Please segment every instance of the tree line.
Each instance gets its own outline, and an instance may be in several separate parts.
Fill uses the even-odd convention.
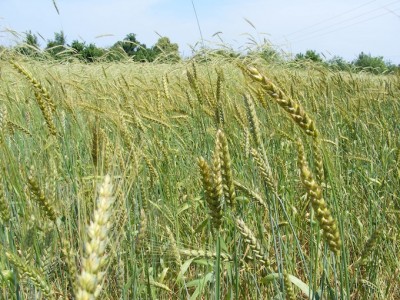
[[[400,65],[395,65],[389,61],[385,61],[384,56],[373,56],[367,53],[361,52],[355,60],[349,62],[339,56],[335,56],[327,61],[323,59],[322,55],[313,50],[307,50],[304,54],[302,53],[296,55],[294,60],[301,63],[306,61],[320,64],[336,70],[347,71],[365,71],[376,74],[380,74],[391,73],[400,71]]]
[[[51,57],[57,59],[62,59],[74,57],[87,62],[93,62],[102,59],[112,61],[116,61],[124,59],[128,57],[135,61],[142,62],[152,62],[156,60],[163,62],[176,62],[180,60],[179,49],[177,43],[172,43],[168,37],[160,37],[154,46],[148,47],[137,40],[136,34],[132,33],[127,34],[123,40],[117,42],[112,46],[108,48],[103,48],[99,47],[93,43],[88,44],[84,41],[74,40],[69,44],[63,31],[56,32],[53,39],[49,40],[43,50],[41,49],[37,35],[28,30],[25,34],[23,42],[15,47],[16,51],[21,54],[33,57]]]
[[[148,47],[139,41],[134,33],[127,34],[124,39],[115,43],[111,47],[105,48],[99,47],[93,43],[88,44],[84,41],[74,40],[70,43],[67,43],[67,39],[63,31],[54,33],[54,38],[47,41],[45,47],[41,49],[37,35],[28,30],[25,34],[24,41],[16,46],[12,49],[23,55],[45,59],[51,58],[58,59],[66,59],[75,58],[89,63],[101,60],[112,61],[117,61],[127,59],[139,62],[152,62],[173,63],[178,62],[182,59],[179,52],[179,48],[176,43],[172,43],[168,37],[160,37],[154,46]],[[214,56],[229,58],[249,57],[256,56],[265,60],[271,63],[283,63],[291,65],[295,67],[305,67],[318,64],[335,70],[346,71],[365,71],[377,74],[383,74],[396,72],[400,72],[400,65],[396,65],[386,60],[381,56],[375,56],[362,52],[352,61],[347,61],[339,55],[327,60],[322,54],[318,53],[314,50],[308,50],[304,53],[298,53],[293,57],[289,57],[268,44],[262,46],[244,53],[240,53],[232,49],[204,49],[193,54],[193,57],[201,61],[205,61]]]

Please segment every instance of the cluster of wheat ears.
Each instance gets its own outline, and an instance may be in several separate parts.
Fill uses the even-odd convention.
[[[266,65],[261,61],[214,59],[199,62],[195,60],[172,65],[123,63],[97,63],[89,65],[67,62],[49,63],[7,57],[0,61],[2,73],[0,85],[0,275],[2,299],[358,299],[400,299],[400,245],[399,239],[400,213],[400,101],[400,75],[380,76],[333,72],[318,66],[302,69],[277,65]]]

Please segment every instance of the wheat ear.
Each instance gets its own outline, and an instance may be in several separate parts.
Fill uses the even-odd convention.
[[[267,160],[264,159],[261,155],[256,149],[252,148],[251,151],[252,156],[255,161],[262,178],[269,188],[276,194],[277,194],[277,184],[274,178],[273,177],[271,169],[269,164]]]
[[[12,66],[21,74],[25,76],[25,77],[32,85],[36,90],[38,92],[42,95],[47,105],[49,105],[51,112],[54,113],[56,108],[56,106],[49,93],[45,87],[38,81],[34,78],[32,74],[29,72],[23,67],[17,63],[13,61],[11,61]]]
[[[189,72],[191,71],[187,70],[187,76],[189,83],[191,87],[194,91],[200,104],[204,103],[203,102],[203,99],[202,94],[198,85],[197,81],[197,77],[195,77]]]
[[[379,228],[373,232],[371,236],[367,241],[364,246],[361,256],[358,261],[361,265],[365,265],[367,262],[370,255],[376,248],[376,246],[382,234],[381,233],[381,229]]]
[[[112,209],[115,198],[113,196],[113,187],[110,176],[106,175],[100,188],[96,208],[93,219],[88,227],[88,232],[89,240],[85,246],[85,254],[82,260],[82,271],[78,278],[78,290],[76,293],[76,300],[96,299],[99,296],[102,289],[102,283],[105,272],[104,272],[108,257],[106,252],[106,248],[109,240],[109,231],[112,224],[111,223]]]
[[[182,265],[182,262],[178,247],[174,236],[169,226],[166,226],[165,228],[167,232],[169,239],[171,243],[171,248],[173,256],[175,260],[175,261],[179,267]]]
[[[285,270],[283,274],[284,284],[285,289],[286,297],[287,300],[295,300],[296,298],[289,276],[286,270]]]
[[[210,259],[215,259],[217,258],[217,254],[214,252],[201,250],[189,249],[184,249],[180,248],[182,249],[178,249],[179,253],[186,256],[193,257],[200,257]],[[223,261],[232,261],[232,257],[229,254],[225,253],[220,253],[220,255]]]
[[[11,217],[10,210],[5,198],[4,187],[1,181],[0,182],[0,214],[4,222],[8,222],[9,221]]]
[[[250,248],[254,254],[255,258],[256,258],[267,268],[270,264],[267,253],[261,245],[258,240],[253,233],[247,226],[245,222],[241,219],[236,217],[235,221],[236,225],[239,230],[240,233],[243,237],[246,243]]]
[[[314,122],[301,106],[288,96],[280,89],[268,78],[259,72],[257,68],[251,67],[244,68],[246,67],[241,66],[242,70],[254,80],[261,83],[262,87],[285,111],[289,113],[292,118],[304,131],[308,135],[314,137],[318,137],[318,132],[315,126]]]
[[[333,218],[331,213],[327,206],[327,204],[323,197],[321,188],[319,184],[314,180],[313,175],[310,170],[307,163],[302,142],[297,140],[298,154],[298,166],[301,172],[301,179],[303,183],[307,190],[307,193],[310,198],[312,206],[316,214],[317,219],[323,231],[323,235],[325,238],[331,251],[337,255],[340,251],[341,246],[341,242],[339,230],[336,222]]]
[[[236,196],[235,187],[233,179],[231,158],[230,156],[227,138],[222,130],[218,130],[217,135],[217,142],[219,145],[218,147],[220,151],[220,158],[222,165],[223,191],[224,189],[225,201],[234,209],[236,202]]]
[[[40,188],[38,183],[34,176],[34,169],[32,165],[28,177],[28,181],[29,187],[41,209],[42,209],[51,221],[56,222],[57,214],[51,202],[46,198],[44,193]]]
[[[322,187],[325,180],[323,162],[323,158],[320,139],[318,137],[313,139],[312,145],[314,157],[314,162],[316,173],[316,179]]]
[[[140,211],[140,222],[138,232],[136,238],[136,246],[135,248],[137,252],[139,252],[143,246],[146,238],[147,233],[148,221],[146,214],[144,209],[142,208]]]
[[[222,128],[225,122],[225,117],[223,108],[222,104],[223,88],[223,74],[221,70],[218,74],[217,80],[216,97],[215,116],[216,120],[217,128]]]
[[[13,66],[18,72],[22,74],[30,81],[34,88],[35,97],[44,117],[47,126],[51,135],[56,136],[57,134],[56,128],[53,119],[53,114],[55,111],[55,105],[50,96],[48,92],[30,73],[21,66],[14,62],[10,62]]]
[[[49,286],[44,279],[44,277],[42,273],[38,270],[28,265],[25,260],[19,257],[12,253],[6,251],[5,255],[10,261],[13,264],[18,268],[18,270],[31,280],[35,286],[41,290],[47,299],[52,298],[52,293]]]
[[[250,130],[253,136],[253,138],[257,147],[257,148],[262,147],[263,144],[261,136],[260,123],[256,113],[255,106],[253,101],[250,95],[246,96],[244,96],[245,104],[247,115],[248,120],[250,125]]]
[[[219,191],[217,191],[215,183],[215,178],[208,164],[203,157],[199,157],[198,164],[202,178],[204,193],[205,191],[205,199],[208,205],[211,218],[214,228],[218,230],[220,227],[222,220],[222,214],[219,196]]]

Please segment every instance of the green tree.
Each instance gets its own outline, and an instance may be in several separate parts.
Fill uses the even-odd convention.
[[[174,43],[171,43],[170,39],[167,37],[160,37],[157,42],[153,47],[153,51],[160,61],[165,62],[175,62],[180,61],[179,48],[178,44]]]
[[[93,62],[101,57],[105,54],[105,50],[96,46],[96,45],[92,43],[86,46],[85,47],[83,53],[83,58],[88,62]]]
[[[79,40],[74,40],[71,44],[71,46],[69,46],[75,50],[77,54],[82,54],[85,48],[85,43],[83,42],[77,41]]]
[[[60,33],[56,33],[54,34],[54,38],[53,40],[49,40],[46,47],[46,51],[50,53],[52,56],[57,57],[58,57],[61,52],[65,50],[66,42],[66,37],[63,31],[58,32]]]
[[[38,37],[29,30],[29,31],[25,33],[26,35],[24,42],[28,45],[29,45],[38,49],[40,48],[40,45],[38,41]]]
[[[344,71],[348,71],[352,69],[352,65],[343,58],[339,56],[335,56],[327,62],[329,67],[332,69],[337,70]]]
[[[155,57],[155,54],[151,48],[149,49],[146,45],[139,42],[136,37],[136,34],[130,32],[123,41],[119,41],[110,49],[112,53],[111,57],[118,57],[119,50],[117,49],[122,49],[125,53],[135,61],[153,61]]]
[[[26,31],[28,32],[25,32],[25,37],[22,44],[16,47],[16,51],[24,55],[33,56],[38,56],[40,52],[40,47],[37,36],[30,31]]]
[[[252,58],[250,57],[260,58],[264,60],[269,63],[273,63],[282,62],[284,61],[282,54],[278,52],[278,51],[271,43],[266,40],[265,39],[264,44],[259,45],[257,44],[253,49],[249,49],[249,50],[246,55],[247,57]]]
[[[321,55],[314,50],[307,50],[305,54],[302,53],[296,54],[295,59],[297,61],[306,60],[314,62],[318,62],[319,63],[323,61]]]
[[[104,55],[106,51],[103,49],[98,47],[94,44],[92,43],[88,45],[87,46],[85,42],[81,42],[77,40],[74,40],[71,45],[71,48],[74,49],[79,58],[87,62],[93,62]]]
[[[385,62],[383,57],[382,56],[374,57],[370,55],[372,54],[366,54],[363,52],[361,52],[358,57],[353,63],[358,69],[370,72],[376,74],[378,74],[383,73],[388,71],[388,67]]]
[[[132,33],[129,33],[124,39],[122,42],[117,42],[122,48],[128,56],[134,56],[136,53],[140,44],[138,40],[136,38],[136,34]]]

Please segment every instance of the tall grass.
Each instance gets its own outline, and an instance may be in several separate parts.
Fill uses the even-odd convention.
[[[302,69],[266,64],[259,60],[243,61],[216,58],[206,62],[191,61],[174,64],[97,63],[93,64],[37,62],[15,58],[0,60],[1,75],[0,88],[1,125],[0,138],[0,240],[1,299],[235,299],[397,299],[400,294],[400,251],[399,247],[400,185],[400,78],[395,75],[380,76],[331,71],[321,67]]]

